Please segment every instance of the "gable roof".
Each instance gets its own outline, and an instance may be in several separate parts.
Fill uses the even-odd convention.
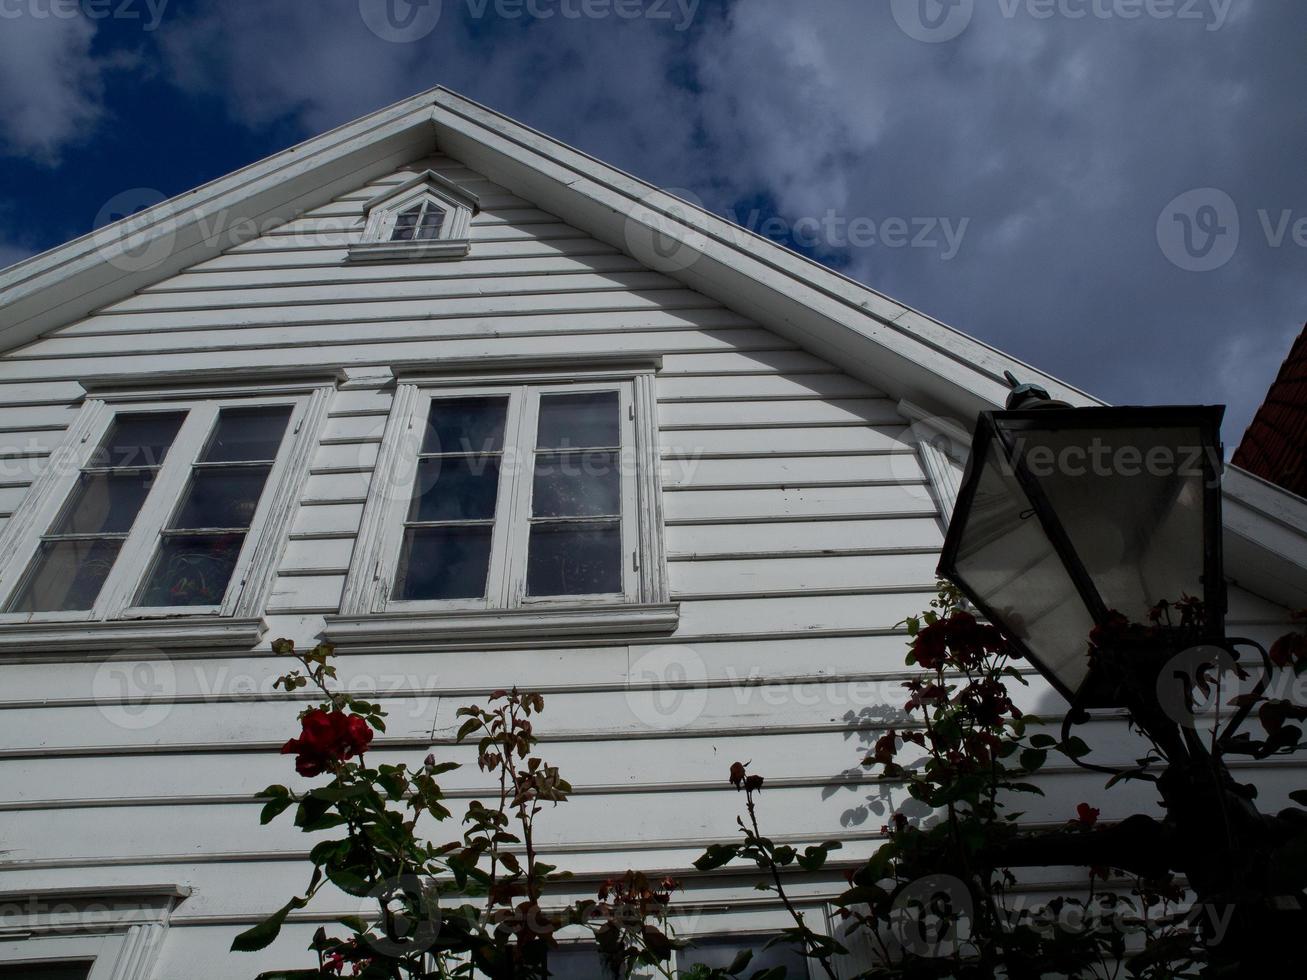
[[[0,350],[11,349],[223,251],[231,242],[212,230],[248,226],[263,231],[438,150],[576,227],[679,281],[913,406],[915,412],[955,419],[968,428],[979,411],[1002,406],[1008,389],[1004,372],[1046,387],[1053,396],[1076,406],[1101,404],[1091,396],[847,277],[444,88],[414,96],[0,272]],[[1288,605],[1307,606],[1307,503],[1234,468],[1226,479],[1228,571],[1247,588]],[[131,257],[143,251],[153,258],[148,268]]]

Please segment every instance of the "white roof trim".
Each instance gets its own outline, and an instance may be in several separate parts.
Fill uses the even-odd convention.
[[[451,203],[465,207],[474,215],[480,212],[479,198],[456,183],[428,169],[393,188],[376,195],[363,206],[363,213],[366,217],[373,211],[391,202],[402,198],[418,188],[429,188],[438,196],[446,199]]]
[[[15,347],[231,247],[220,232],[249,219],[262,231],[439,149],[544,210],[758,322],[920,410],[969,430],[977,412],[1004,404],[1006,370],[1073,405],[1102,404],[1089,395],[859,283],[452,92],[439,87],[407,99],[104,229],[32,258],[0,273],[0,350]],[[1230,561],[1242,564],[1259,556],[1276,558],[1281,575],[1263,583],[1256,569],[1231,568],[1236,578],[1275,600],[1307,606],[1307,505],[1231,467],[1226,489]],[[132,269],[123,244],[151,253],[162,241],[164,257],[147,268]],[[674,262],[652,247],[655,234],[675,244]]]

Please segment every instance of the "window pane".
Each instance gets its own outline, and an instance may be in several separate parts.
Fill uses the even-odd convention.
[[[172,529],[195,530],[209,528],[248,528],[252,521],[264,485],[271,468],[270,466],[197,469],[192,475],[191,482],[183,498],[183,503],[168,526]]]
[[[113,565],[121,545],[120,539],[65,541],[42,544],[25,585],[9,606],[9,612],[22,612],[88,610],[92,607]]]
[[[291,406],[279,406],[250,409],[228,409],[221,412],[214,434],[202,457],[204,462],[250,462],[275,460],[291,414]]]
[[[438,207],[428,204],[426,211],[422,218],[416,237],[418,240],[429,241],[437,239],[445,218],[445,212]]]
[[[599,949],[596,945],[576,945],[568,944],[551,951],[548,956],[548,967],[553,976],[570,980],[612,980],[614,975],[604,967]]]
[[[622,591],[621,552],[621,533],[617,523],[607,524],[547,524],[534,526],[531,531],[528,567],[528,593],[533,596],[579,595],[618,593]]]
[[[541,396],[537,448],[546,449],[569,448],[611,448],[620,446],[619,415],[619,393],[614,391]]]
[[[487,526],[467,527],[413,528],[406,532],[397,575],[395,598],[401,600],[431,600],[480,598],[485,596],[491,545],[491,528]]]
[[[164,537],[138,604],[146,606],[217,605],[221,603],[245,538],[243,533],[215,535],[180,535]]]
[[[743,974],[750,977],[758,971],[779,967],[785,967],[787,978],[803,978],[808,976],[807,962],[804,956],[791,946],[779,944],[768,949],[763,948],[770,937],[707,938],[693,941],[693,946],[677,953],[678,970],[686,970],[695,965],[701,964],[708,967],[728,968],[737,954],[746,949],[752,950],[753,956]]]
[[[154,481],[154,471],[128,472],[120,473],[82,474],[61,519],[56,523],[51,532],[56,535],[76,534],[125,533],[129,531]]]
[[[620,497],[621,487],[618,453],[592,453],[537,455],[533,494],[533,514],[537,517],[620,516]]]
[[[457,453],[494,453],[502,449],[508,402],[506,398],[432,399],[427,427],[421,450],[422,454]]]
[[[162,464],[165,456],[186,416],[185,412],[175,413],[144,413],[119,415],[115,419],[104,439],[87,465],[92,468],[119,467],[156,467]]]
[[[391,241],[409,241],[413,239],[415,230],[421,209],[420,204],[398,215],[396,221],[392,235]]]
[[[6,967],[0,963],[0,977],[9,980],[87,980],[93,963],[88,961],[75,963],[69,962],[50,962],[25,964]]]
[[[412,522],[429,522],[491,519],[495,515],[500,466],[498,457],[444,457],[419,461],[413,500],[410,507],[408,520]]]

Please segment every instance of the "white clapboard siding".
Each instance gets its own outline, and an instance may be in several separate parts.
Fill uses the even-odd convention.
[[[905,618],[929,604],[944,529],[897,399],[575,228],[450,158],[436,155],[359,186],[254,238],[232,227],[226,251],[0,357],[0,525],[19,504],[78,410],[81,378],[165,371],[380,367],[466,358],[660,355],[655,387],[669,585],[681,615],[674,635],[483,643],[442,640],[439,650],[347,649],[338,662],[342,687],[382,704],[391,715],[368,760],[418,765],[429,749],[465,765],[442,779],[457,810],[489,785],[466,747],[452,745],[457,708],[513,685],[545,694],[541,752],[575,784],[575,799],[541,817],[539,842],[582,876],[608,877],[630,867],[684,875],[688,894],[712,905],[716,928],[777,928],[777,908],[752,887],[751,873],[698,877],[688,867],[706,843],[734,838],[741,799],[725,780],[732,761],[750,761],[769,781],[762,802],[767,833],[794,842],[846,837],[839,860],[851,865],[879,847],[882,826],[904,801],[901,786],[870,780],[858,764],[876,737],[904,721]],[[309,964],[303,950],[315,924],[360,906],[332,891],[290,922],[281,940],[261,956],[229,958],[230,938],[303,888],[312,836],[296,833],[288,817],[260,828],[254,793],[270,782],[306,787],[280,749],[313,693],[274,691],[275,679],[295,665],[269,651],[278,636],[314,645],[326,615],[338,609],[395,388],[358,386],[362,370],[331,395],[266,604],[268,630],[254,649],[14,655],[0,689],[0,891],[172,883],[194,889],[174,915],[156,976],[216,980]],[[466,259],[350,264],[347,246],[360,240],[365,202],[430,167],[481,198]],[[1111,818],[1154,805],[1144,786],[1103,794],[1103,777],[1062,767],[1043,778],[1048,797],[1022,801],[1032,819],[1060,825],[1088,798]],[[1287,611],[1234,589],[1231,627],[1267,642],[1287,628]],[[1138,737],[1108,715],[1080,729],[1101,763],[1138,758]],[[1239,777],[1265,786],[1262,804],[1272,808],[1303,781],[1294,762],[1242,766]],[[1017,696],[1023,707],[1056,719],[1065,706],[1036,676]],[[840,866],[796,884],[796,896],[815,903],[844,890]],[[454,823],[431,830],[441,841],[460,832]]]
[[[417,262],[394,265],[382,263],[345,268],[336,265],[306,268],[292,272],[280,269],[224,271],[196,269],[141,292],[137,299],[160,303],[177,293],[181,302],[194,304],[196,297],[224,293],[223,302],[232,302],[235,297],[279,287],[309,290],[343,291],[346,286],[355,285],[376,289],[422,283],[435,290],[441,282],[467,280],[478,283],[491,278],[515,278],[543,276],[611,275],[647,272],[637,261],[619,253],[601,253],[581,256],[550,255],[513,258],[470,258],[460,262]]]
[[[719,486],[788,486],[839,483],[856,483],[865,484],[879,482],[907,483],[924,480],[925,476],[915,456],[907,453],[854,456],[829,455],[823,456],[782,456],[775,454],[750,458],[709,458],[677,457],[665,459],[662,465],[664,486],[667,490]]]
[[[866,552],[928,549],[936,551],[943,546],[943,537],[939,522],[933,516],[886,519],[789,522],[780,521],[751,524],[686,525],[667,527],[666,536],[669,554],[674,557],[749,555],[820,554],[849,554]]]

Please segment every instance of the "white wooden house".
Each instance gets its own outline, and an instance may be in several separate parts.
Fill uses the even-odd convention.
[[[304,702],[270,690],[287,663],[269,653],[273,638],[336,643],[344,682],[379,696],[392,722],[376,751],[387,761],[470,753],[450,746],[456,708],[511,684],[545,694],[544,752],[577,786],[574,800],[541,819],[547,852],[577,874],[578,893],[631,866],[683,877],[684,933],[746,945],[786,924],[746,871],[698,875],[688,868],[705,843],[732,838],[740,802],[725,777],[737,758],[767,775],[762,818],[773,837],[808,843],[841,834],[848,843],[828,873],[794,883],[813,922],[822,922],[844,868],[875,850],[897,795],[858,776],[859,746],[902,705],[904,636],[894,625],[929,602],[939,549],[975,413],[1003,403],[1005,369],[1078,406],[1095,400],[939,322],[444,89],[404,101],[0,273],[0,967],[40,959],[58,976],[124,980],[249,977],[273,966],[304,966],[311,931],[360,903],[337,893],[314,902],[264,954],[228,954],[231,939],[304,886],[307,842],[285,819],[260,828],[255,791],[295,777],[280,748]],[[1225,497],[1232,630],[1267,639],[1285,631],[1289,608],[1307,607],[1307,502],[1232,468]],[[1104,800],[1111,818],[1151,802],[1130,788],[1104,795],[1098,777],[1054,768],[1031,820],[1064,823],[1080,799]],[[1271,810],[1297,782],[1277,764],[1248,764]],[[447,777],[456,804],[482,789],[474,765]],[[1120,722],[1105,720],[1086,736],[1109,757]],[[1036,682],[1028,706],[1057,713],[1057,696]]]

